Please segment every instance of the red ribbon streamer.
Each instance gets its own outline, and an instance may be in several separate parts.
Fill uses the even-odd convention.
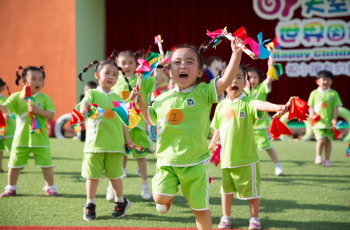
[[[5,127],[6,127],[6,124],[5,119],[2,112],[0,110],[0,128]]]
[[[288,119],[297,118],[299,122],[304,121],[307,119],[306,113],[307,113],[309,109],[309,105],[304,101],[298,98],[294,97],[291,102],[291,104],[289,112]]]
[[[332,130],[333,128],[334,138],[336,140],[338,139],[338,135],[339,136],[343,129],[340,130],[340,131],[335,128],[337,127],[333,126]]]
[[[316,122],[320,120],[321,118],[319,114],[315,114],[312,118],[310,118],[312,126],[313,127],[316,123]]]
[[[277,138],[282,134],[288,135],[292,135],[291,131],[277,118],[274,118],[268,130],[271,136],[271,140],[273,140]]]
[[[217,147],[215,151],[211,156],[211,158],[210,162],[214,162],[215,167],[217,167],[217,166],[220,161],[220,159],[221,145],[219,144],[216,145]]]

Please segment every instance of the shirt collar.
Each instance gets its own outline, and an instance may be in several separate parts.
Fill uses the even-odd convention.
[[[126,78],[129,80],[132,79],[135,75],[134,74],[132,75]]]
[[[111,89],[108,93],[106,93],[99,85],[96,89],[100,92],[104,94],[111,94],[113,93]]]
[[[245,97],[245,96],[242,92],[240,96],[236,98],[232,101],[227,97],[226,96],[226,101],[229,103],[234,103],[239,101],[240,100],[244,97]]]
[[[33,97],[37,96],[40,92],[38,92],[32,95]]]
[[[186,93],[190,92],[195,88],[197,84],[196,84],[192,86],[184,89],[180,92]],[[177,84],[176,86],[175,84],[175,86],[174,90],[177,92],[179,92],[180,91]]]
[[[330,87],[327,89],[323,91],[319,86],[317,89],[317,90],[323,93],[330,91],[332,89]]]

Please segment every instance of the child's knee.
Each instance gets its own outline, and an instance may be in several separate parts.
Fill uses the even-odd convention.
[[[325,137],[323,137],[317,140],[317,142],[321,144],[325,144],[327,142],[327,138]]]
[[[168,196],[159,194],[153,193],[153,197],[154,201],[158,204],[162,204],[163,205],[167,203],[172,197],[173,196]]]

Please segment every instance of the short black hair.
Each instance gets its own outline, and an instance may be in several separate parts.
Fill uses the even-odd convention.
[[[92,89],[98,88],[97,87],[97,83],[94,81],[90,81],[86,83],[85,86],[87,86]]]
[[[316,79],[319,79],[325,77],[329,78],[333,80],[334,80],[334,76],[331,72],[326,70],[321,70],[323,71],[319,71],[317,74]]]

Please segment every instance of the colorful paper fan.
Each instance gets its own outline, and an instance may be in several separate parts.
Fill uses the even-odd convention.
[[[31,92],[30,86],[24,86],[20,95],[20,98],[25,101],[29,99],[33,100],[34,101],[36,100],[32,97]]]
[[[349,142],[348,147],[345,152],[346,157],[350,157],[350,144]]]
[[[158,64],[158,59],[160,55],[159,54],[154,52],[150,52],[150,47],[146,54],[146,58],[144,59],[138,59],[138,61],[140,64],[136,70],[136,72],[142,74],[142,76],[145,78],[143,79],[147,79],[149,75],[151,75],[156,68]]]
[[[277,40],[278,40],[277,36],[271,41],[273,42],[268,43],[267,46],[266,46],[269,51],[273,51],[271,50],[276,51],[274,50],[280,48],[280,45]]]
[[[275,63],[271,65],[267,73],[268,77],[269,75],[272,80],[279,80],[279,77],[284,73],[283,70],[282,64],[278,63]]]
[[[269,39],[268,39],[264,41],[262,39],[262,32],[261,32],[257,35],[258,41],[260,43],[256,43],[252,38],[249,38],[249,37],[244,40],[244,43],[249,45],[252,51],[258,59],[267,59],[270,55],[270,51],[269,51],[262,45],[265,43],[271,40]]]
[[[31,131],[30,129],[31,134],[35,133],[39,133],[43,132],[41,128],[41,124],[40,123],[34,114],[33,115],[31,126]]]

